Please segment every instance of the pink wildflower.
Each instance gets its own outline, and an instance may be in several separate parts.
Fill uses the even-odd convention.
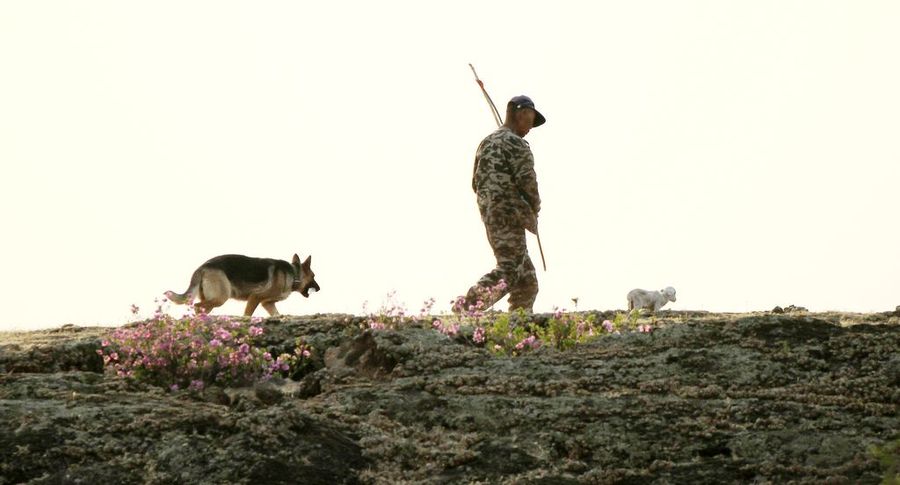
[[[602,325],[607,332],[612,333],[614,329],[614,327],[613,323],[609,320],[604,320],[602,324]]]
[[[454,313],[463,313],[465,310],[465,302],[466,298],[463,296],[459,296],[453,301],[451,301],[451,311]]]
[[[256,337],[263,334],[264,332],[263,328],[255,326],[251,326],[249,329],[249,335],[252,337]]]
[[[220,347],[222,344],[222,342],[218,339],[212,339],[209,343],[210,347]]]
[[[483,343],[485,340],[485,329],[482,327],[477,327],[474,332],[473,337],[473,341],[476,343]]]
[[[541,344],[539,340],[533,335],[531,335],[520,342],[514,347],[518,350],[523,350],[526,346],[532,348],[530,349],[535,349],[539,348]]]
[[[423,307],[420,311],[420,317],[424,318],[431,310],[435,302],[435,298],[430,298],[430,299],[423,303]]]

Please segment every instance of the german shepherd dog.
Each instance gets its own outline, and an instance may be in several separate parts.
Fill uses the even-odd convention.
[[[166,297],[177,304],[192,304],[195,296],[199,298],[196,309],[208,313],[213,309],[222,305],[231,298],[247,302],[244,315],[251,316],[259,304],[272,316],[280,315],[274,303],[285,299],[295,290],[308,299],[310,291],[321,291],[311,267],[311,255],[302,264],[298,255],[294,254],[291,264],[283,260],[250,257],[242,255],[230,254],[215,257],[205,262],[193,272],[187,291],[180,294],[170,291],[165,292]]]

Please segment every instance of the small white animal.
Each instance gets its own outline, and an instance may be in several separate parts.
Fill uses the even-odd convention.
[[[632,290],[627,294],[628,306],[629,311],[636,309],[648,309],[655,313],[669,301],[676,302],[676,290],[671,286],[658,291],[652,291],[640,289],[636,289]]]

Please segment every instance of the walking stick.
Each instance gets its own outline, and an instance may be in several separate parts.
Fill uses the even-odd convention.
[[[475,79],[491,109],[493,116],[498,127],[498,128],[502,125],[500,114],[485,88],[483,83],[478,76],[473,65],[470,62],[469,65],[475,77]],[[535,230],[534,234],[536,235],[538,245],[544,271],[546,272],[547,270],[546,264],[539,234],[537,227],[537,220],[535,220]]]

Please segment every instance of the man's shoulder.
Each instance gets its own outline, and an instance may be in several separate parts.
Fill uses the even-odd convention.
[[[505,127],[501,127],[487,136],[482,142],[482,144],[487,143],[494,143],[510,145],[517,147],[530,148],[530,147],[526,140],[516,134],[511,130]]]

